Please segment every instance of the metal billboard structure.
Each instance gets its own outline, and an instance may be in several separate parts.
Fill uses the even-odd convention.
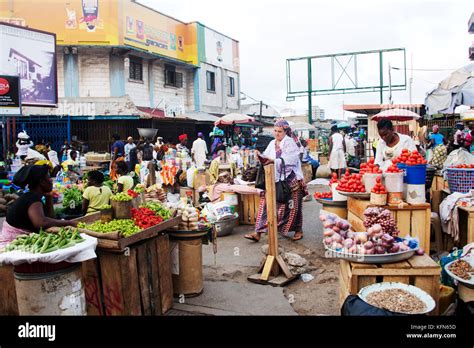
[[[294,58],[286,59],[287,101],[294,101],[296,97],[308,96],[308,122],[312,125],[312,96],[379,92],[381,105],[383,102],[383,91],[393,91],[406,90],[406,53],[404,48],[387,49],[344,53]],[[399,67],[395,69],[398,75],[392,84],[392,69],[391,65],[394,61]],[[385,65],[388,65],[388,74],[384,76]]]

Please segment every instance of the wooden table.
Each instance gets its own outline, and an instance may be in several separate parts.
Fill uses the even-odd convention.
[[[468,207],[458,206],[459,216],[459,246],[464,246],[467,244],[474,242],[474,207]],[[442,190],[442,194],[441,201],[451,194],[450,188],[446,188]],[[448,243],[447,249],[449,249],[454,245],[451,237],[451,243]]]
[[[414,256],[407,260],[399,262],[386,264],[366,264],[351,262],[344,260],[340,260],[340,303],[341,307],[348,295],[357,295],[360,290],[366,286],[381,282],[398,282],[413,285],[425,291],[432,296],[435,302],[436,306],[431,315],[437,315],[439,310],[438,306],[439,302],[440,284],[439,280],[441,269],[438,264],[425,254],[422,256]]]
[[[400,236],[403,237],[407,235],[418,238],[420,243],[420,247],[425,250],[429,250],[430,244],[430,235],[431,213],[430,204],[424,203],[425,204],[411,205],[407,205],[402,208],[395,206],[383,206],[382,208],[388,209],[394,218],[401,233]],[[369,200],[364,200],[348,197],[348,221],[353,227],[355,231],[365,231],[366,229],[363,224],[364,217],[363,212],[369,207],[373,206]]]

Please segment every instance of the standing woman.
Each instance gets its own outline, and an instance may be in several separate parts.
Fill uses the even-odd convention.
[[[329,165],[331,170],[337,172],[339,178],[341,176],[342,170],[347,167],[346,158],[345,160],[346,145],[343,136],[339,133],[336,124],[331,129],[332,134],[329,139],[329,155],[330,153],[329,161]]]
[[[116,168],[115,163],[117,162],[124,161],[125,159],[125,145],[118,134],[114,134],[112,137],[113,143],[111,150],[111,158],[112,160],[110,166],[110,176],[112,180],[116,180],[117,178],[116,172],[115,169]]]
[[[41,229],[47,229],[51,227],[77,226],[77,222],[71,221],[54,219],[53,197],[51,193],[53,188],[53,184],[49,175],[49,167],[46,165],[41,166],[35,165],[22,167],[14,176],[13,183],[22,188],[28,187],[29,191],[18,198],[12,206],[8,210],[0,235],[0,249],[11,242],[19,235],[37,232]]]
[[[307,191],[304,182],[304,177],[301,170],[300,149],[292,137],[292,133],[287,121],[283,120],[279,120],[275,123],[274,130],[275,139],[270,142],[263,154],[268,161],[266,163],[275,163],[275,182],[279,181],[281,177],[285,177],[291,188],[291,199],[286,203],[277,203],[277,213],[278,231],[286,237],[291,230],[295,232],[292,240],[296,241],[303,238],[302,226],[303,222],[302,207],[303,197],[307,195]],[[264,192],[262,193],[255,227],[255,233],[243,236],[256,242],[260,240],[262,233],[266,233],[268,229],[267,209]],[[282,159],[285,161],[285,171],[283,174]]]

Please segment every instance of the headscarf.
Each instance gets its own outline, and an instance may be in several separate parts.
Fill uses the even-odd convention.
[[[201,138],[203,137],[203,133],[202,132],[198,132],[197,136]]]
[[[282,119],[277,119],[274,125],[275,127],[279,127],[283,128],[287,136],[291,137],[295,142],[299,148],[302,146],[298,138],[294,133],[291,128],[289,124],[286,120]]]
[[[181,134],[178,138],[178,139],[180,142],[188,138],[187,134]]]
[[[24,166],[15,174],[13,179],[13,183],[23,189],[28,185],[34,184],[38,184],[41,179],[48,174],[50,168],[46,165],[27,165],[29,166]]]

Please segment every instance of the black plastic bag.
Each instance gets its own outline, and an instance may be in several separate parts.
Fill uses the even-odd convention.
[[[291,188],[285,176],[286,174],[286,167],[283,158],[281,158],[280,176],[279,180],[276,184],[276,201],[279,203],[286,203],[290,200],[291,196]]]
[[[357,296],[355,295],[349,295],[346,299],[341,309],[341,315],[344,316],[405,316],[405,314],[396,313],[373,306],[367,303]]]
[[[255,181],[255,188],[265,190],[265,173],[264,166],[260,164],[260,165],[257,166],[257,173]]]

